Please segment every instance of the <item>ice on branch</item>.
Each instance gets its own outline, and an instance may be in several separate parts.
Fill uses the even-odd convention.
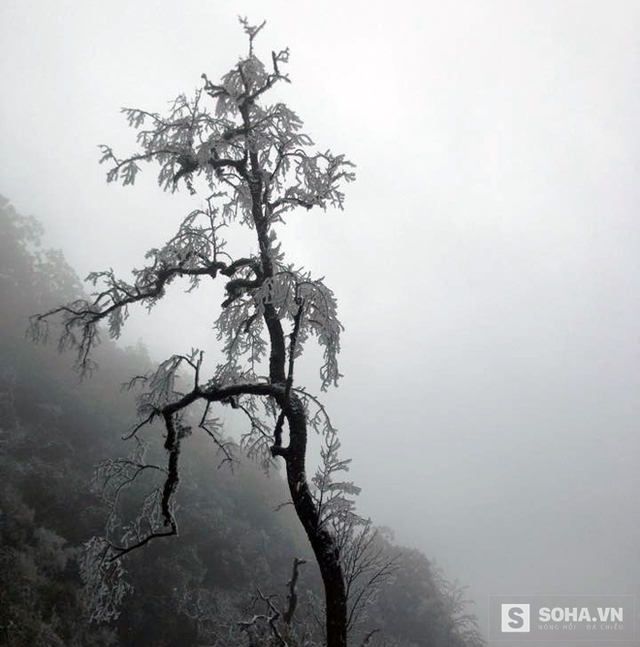
[[[180,479],[181,445],[197,427],[210,436],[228,461],[232,458],[216,413],[221,406],[229,406],[244,416],[248,425],[240,440],[246,451],[267,465],[275,459],[284,460],[291,498],[317,559],[328,592],[340,601],[346,594],[337,532],[358,520],[352,505],[359,488],[338,477],[349,465],[338,457],[339,439],[319,400],[298,385],[294,367],[312,337],[324,351],[320,372],[322,391],[338,383],[341,324],[338,318],[336,297],[322,279],[288,263],[278,240],[278,228],[289,217],[313,208],[344,208],[344,186],[355,179],[354,165],[343,156],[316,149],[299,116],[282,101],[269,101],[271,88],[289,80],[285,70],[289,50],[274,52],[264,61],[254,51],[254,39],[264,25],[254,26],[242,19],[250,50],[217,82],[202,74],[203,85],[190,95],[180,94],[163,113],[124,107],[127,124],[137,131],[137,151],[121,157],[110,146],[101,146],[101,162],[108,165],[107,181],[132,185],[146,163],[156,166],[161,189],[172,193],[183,187],[206,198],[183,219],[168,242],[150,250],[142,267],[132,271],[132,282],[117,278],[112,270],[91,273],[92,295],[31,318],[33,336],[42,340],[53,323],[61,325],[60,348],[76,348],[78,368],[85,373],[91,366],[91,356],[104,323],[111,338],[118,338],[132,307],[140,306],[150,311],[175,283],[184,282],[189,293],[217,282],[224,288],[224,298],[212,323],[224,356],[216,367],[207,366],[202,351],[176,352],[147,374],[133,378],[129,385],[143,389],[137,398],[139,418],[127,438],[141,444],[140,431],[158,420],[164,424],[164,460],[163,467],[148,465],[140,455],[112,462],[101,476],[114,511],[120,491],[147,475],[157,479],[134,521],[120,522],[115,512],[110,518],[107,543],[92,542],[85,571],[102,618],[112,616],[125,588],[102,589],[100,582],[120,580],[117,564],[124,555],[156,538],[178,534],[173,504]],[[320,471],[310,484],[306,477],[307,429],[318,429],[324,440]],[[334,605],[339,617],[327,618],[328,645],[345,645],[347,617]],[[233,238],[241,252],[230,253],[227,240]],[[199,425],[192,414],[201,415]]]

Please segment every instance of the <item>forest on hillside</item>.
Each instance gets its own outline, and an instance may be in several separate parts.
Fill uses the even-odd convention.
[[[107,342],[95,351],[100,370],[82,382],[72,370],[69,356],[59,354],[54,345],[36,346],[24,338],[30,315],[82,295],[81,282],[60,251],[41,249],[39,238],[43,230],[34,218],[21,216],[6,198],[0,198],[0,442],[0,615],[0,644],[9,647],[105,646],[138,647],[322,644],[322,611],[321,582],[306,540],[289,505],[287,488],[276,468],[266,475],[260,466],[244,456],[230,467],[207,436],[195,437],[185,452],[177,502],[181,535],[150,543],[122,559],[125,595],[106,623],[92,621],[93,609],[84,566],[87,541],[103,536],[109,519],[109,501],[95,476],[98,466],[130,453],[131,445],[121,439],[136,419],[133,393],[120,389],[123,381],[154,368],[143,346],[124,349]],[[380,530],[374,537],[380,562],[394,565],[380,588],[368,601],[350,644],[445,647],[473,647],[484,643],[461,586],[449,582],[422,552],[394,545],[392,532]],[[138,509],[145,495],[144,478],[123,497],[124,508]],[[283,622],[295,591],[297,601],[293,620]],[[149,454],[163,452],[162,447],[150,445]],[[228,430],[228,443],[235,443],[232,430]]]

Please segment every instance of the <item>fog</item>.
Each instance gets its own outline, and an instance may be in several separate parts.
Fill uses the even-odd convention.
[[[357,164],[358,181],[348,188],[345,212],[294,213],[280,233],[289,258],[323,276],[338,296],[344,332],[340,387],[326,396],[347,457],[353,457],[352,478],[363,488],[360,510],[394,530],[398,542],[418,547],[468,587],[484,627],[488,594],[640,594],[640,524],[637,513],[640,400],[640,222],[638,218],[640,154],[640,5],[632,0],[497,0],[377,3],[194,0],[185,8],[171,2],[9,2],[0,5],[0,73],[3,80],[0,190],[22,214],[33,214],[46,225],[45,244],[61,248],[79,274],[110,267],[123,275],[141,265],[145,251],[162,243],[202,197],[162,194],[149,167],[134,188],[107,185],[96,145],[109,142],[120,154],[134,150],[134,135],[119,112],[121,105],[162,112],[172,98],[199,85],[201,72],[215,80],[235,63],[246,47],[236,14],[268,24],[255,43],[259,54],[290,46],[292,85],[277,91],[304,121],[319,148],[344,153]],[[154,357],[214,345],[210,330],[217,295],[184,297],[174,290],[179,305],[132,317],[123,345],[142,339]]]

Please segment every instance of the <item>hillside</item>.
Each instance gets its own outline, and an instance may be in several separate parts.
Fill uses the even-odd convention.
[[[128,377],[146,372],[153,366],[143,347],[123,349],[106,342],[96,352],[100,370],[82,383],[71,369],[72,357],[58,354],[54,346],[36,346],[25,339],[28,316],[81,294],[81,283],[60,252],[40,249],[38,222],[19,215],[5,198],[0,198],[0,309],[4,329],[0,341],[0,521],[0,644],[8,647],[104,645],[124,647],[274,645],[265,617],[285,608],[294,558],[305,558],[297,585],[299,602],[287,644],[318,644],[319,576],[294,514],[287,505],[287,490],[276,469],[265,475],[259,466],[241,455],[230,468],[206,436],[194,433],[186,445],[178,501],[180,536],[153,542],[124,558],[126,594],[109,623],[90,622],[91,609],[81,574],[86,541],[103,535],[110,508],[93,479],[97,465],[129,454],[135,447],[121,439],[135,420],[133,394],[119,387]],[[369,645],[464,647],[482,644],[473,616],[468,615],[461,588],[449,584],[420,551],[394,546],[389,532],[380,532],[374,541],[383,559],[396,559],[393,576],[369,604],[366,615],[351,640],[355,646],[369,635]],[[131,514],[154,483],[143,480],[125,494],[121,513]],[[151,457],[163,449],[151,442],[146,450]]]

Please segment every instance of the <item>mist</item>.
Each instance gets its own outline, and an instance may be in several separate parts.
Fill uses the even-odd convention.
[[[134,135],[119,112],[121,105],[162,112],[172,98],[199,85],[202,72],[216,79],[230,68],[247,47],[235,14],[268,24],[255,43],[261,54],[290,46],[292,85],[278,91],[301,117],[320,149],[343,153],[357,164],[357,182],[348,188],[345,212],[293,213],[279,232],[288,258],[322,276],[337,295],[344,329],[341,362],[342,382],[324,398],[341,433],[344,455],[353,458],[351,477],[362,489],[359,510],[395,532],[398,542],[418,547],[468,587],[484,629],[489,595],[640,595],[640,524],[637,511],[640,401],[640,219],[639,41],[640,7],[636,2],[548,1],[341,3],[331,0],[315,5],[195,0],[184,10],[170,2],[54,2],[4,3],[0,9],[0,70],[4,83],[0,139],[3,155],[0,190],[22,213],[35,215],[46,227],[45,244],[61,249],[78,274],[111,267],[126,279],[131,268],[142,266],[145,251],[164,242],[203,196],[163,195],[147,167],[134,188],[106,184],[96,145],[107,142],[123,155],[135,149]],[[175,287],[165,307],[131,316],[121,345],[143,342],[155,359],[196,346],[216,353],[211,327],[219,293],[183,295]],[[312,351],[302,374],[310,382],[317,380]]]

